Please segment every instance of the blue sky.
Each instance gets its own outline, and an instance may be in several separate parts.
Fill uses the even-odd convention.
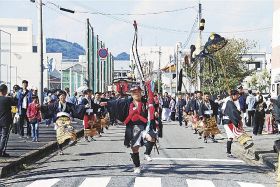
[[[178,42],[184,43],[187,39],[197,13],[198,5],[198,1],[180,0],[153,0],[149,1],[125,0],[120,1],[116,0],[79,0],[75,1],[69,0],[42,0],[45,2],[43,19],[44,21],[44,34],[48,37],[58,38],[76,42],[85,47],[86,34],[85,18],[89,18],[91,23],[94,27],[95,33],[99,34],[100,38],[113,53],[115,55],[124,51],[129,52],[133,37],[133,30],[132,21],[135,20],[144,26],[139,28],[139,45],[147,46],[151,45],[174,46]],[[271,52],[271,35],[272,29],[268,28],[272,26],[273,6],[273,0],[201,0],[203,10],[202,14],[206,21],[205,30],[202,40],[206,41],[210,32],[216,32],[228,38],[242,38],[257,41],[257,47],[254,51]],[[36,4],[30,2],[30,0],[0,0],[0,17],[11,18],[28,18],[33,20],[33,31],[37,33],[37,15]],[[81,13],[72,14],[60,11],[52,3],[80,12],[87,12],[120,13],[126,13],[135,14],[179,9],[189,7],[195,7],[182,11],[153,15],[139,16],[141,15],[125,16],[111,16],[97,14]],[[188,46],[196,41],[196,33],[194,33]]]

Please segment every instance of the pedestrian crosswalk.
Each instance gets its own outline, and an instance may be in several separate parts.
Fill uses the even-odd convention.
[[[164,185],[162,182],[162,178],[158,177],[135,177],[134,182],[130,184],[126,184],[110,185],[110,181],[115,177],[89,177],[84,179],[83,179],[81,183],[77,185],[77,183],[76,182],[75,186],[80,187],[103,187],[114,186],[143,187],[160,187],[171,186],[169,185]],[[63,181],[64,179],[55,178],[53,179],[49,179],[37,180],[26,186],[27,187],[48,187],[61,186],[65,184]],[[220,187],[221,185],[216,185],[213,181],[209,180],[193,179],[185,179],[185,184],[181,184],[181,186],[190,187]],[[232,181],[233,186],[240,187],[269,187],[269,185],[266,186],[266,185],[254,183],[242,182]],[[226,184],[229,181],[225,181]]]

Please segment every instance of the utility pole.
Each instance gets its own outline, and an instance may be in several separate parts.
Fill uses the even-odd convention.
[[[180,50],[179,48],[181,47],[181,43],[180,42],[176,44],[176,62],[175,60],[176,64],[176,88],[175,95],[178,91],[179,79],[179,68],[181,65],[180,60],[181,56],[179,57]]]
[[[202,30],[200,28],[200,24],[202,17],[202,5],[199,0],[199,10],[198,21],[199,19],[198,24],[199,32],[198,43],[198,47],[197,47],[199,51],[199,53],[202,49]],[[199,90],[200,92],[201,88],[201,81],[200,77],[201,63],[199,60],[197,67],[197,90]]]
[[[42,11],[42,0],[39,0],[39,8],[38,6],[39,12],[39,28],[40,44],[39,42],[40,50],[40,100],[42,105],[43,103],[43,98],[44,100],[43,91],[43,86],[44,88],[43,82],[44,84],[43,79],[44,68],[43,59],[43,28]]]
[[[173,77],[172,68],[172,56],[171,54],[169,58],[170,62],[169,60],[170,68],[169,66],[170,80],[170,95],[172,95],[172,81]]]
[[[161,47],[159,47],[159,51],[158,52],[159,56],[159,60],[158,75],[158,93],[161,93],[161,88],[160,90],[161,86]]]

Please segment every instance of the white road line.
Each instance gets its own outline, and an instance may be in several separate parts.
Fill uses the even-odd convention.
[[[264,185],[260,184],[252,183],[238,182],[237,182],[240,186],[241,187],[266,187]]]
[[[186,179],[188,186],[189,187],[215,187],[215,186],[212,181],[208,180],[198,180]]]
[[[153,158],[153,160],[160,160],[175,161],[195,161],[210,162],[227,162],[240,163],[244,163],[244,161],[235,159],[231,160],[232,159],[210,159],[194,158]]]
[[[106,187],[110,181],[111,179],[111,177],[94,177],[90,178],[86,178],[83,182],[79,187]]]
[[[38,180],[35,181],[27,186],[25,187],[50,187],[54,185],[55,184],[61,180],[57,178],[54,178],[54,179]]]
[[[136,177],[134,187],[161,187],[161,178],[155,177]]]

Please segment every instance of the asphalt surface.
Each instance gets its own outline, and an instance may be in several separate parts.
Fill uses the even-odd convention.
[[[66,148],[62,156],[55,153],[39,161],[35,164],[30,166],[25,170],[12,177],[0,180],[0,183],[6,186],[13,186],[17,187],[28,186],[46,187],[53,186],[64,186],[71,187],[82,186],[101,187],[105,186],[110,187],[125,187],[129,186],[144,187],[157,187],[161,186],[166,187],[215,187],[264,187],[272,187],[276,186],[274,173],[270,173],[269,168],[253,163],[248,163],[239,158],[228,159],[226,153],[225,140],[219,140],[219,143],[204,143],[203,140],[199,140],[190,128],[181,127],[176,124],[164,123],[164,138],[160,140],[160,152],[159,156],[155,151],[152,152],[153,162],[147,162],[143,160],[144,146],[141,150],[140,158],[143,169],[141,174],[137,175],[133,173],[133,166],[129,156],[130,150],[123,146],[124,130],[124,126],[115,126],[106,131],[102,137],[96,138],[96,141],[86,142],[82,139],[75,146]]]

